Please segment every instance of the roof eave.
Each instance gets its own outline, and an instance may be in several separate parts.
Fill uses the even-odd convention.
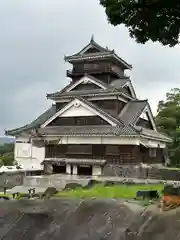
[[[163,138],[159,137],[156,137],[144,134],[140,134],[140,136],[146,138],[154,140],[163,141],[161,142],[171,143],[172,141],[173,140],[167,137],[163,137],[165,138],[161,137]]]
[[[71,63],[80,61],[88,59],[90,60],[90,59],[94,60],[92,59],[99,59],[113,57],[125,67],[125,69],[133,70],[132,69],[132,65],[129,64],[118,56],[118,55],[111,51],[112,52],[108,52],[104,53],[104,56],[101,52],[101,56],[97,54],[98,55],[90,56],[92,55],[87,56],[79,55],[70,56],[66,56],[65,55],[64,60],[67,62]]]
[[[120,96],[130,100],[135,100],[135,99],[128,95],[122,92],[108,92],[104,93],[100,92],[102,93],[91,93],[87,94],[71,95],[58,95],[54,96],[53,94],[49,94],[48,93],[47,98],[51,100],[56,101],[60,99],[71,99],[75,97],[82,96],[93,97],[97,97],[97,96],[101,97],[105,96],[110,95]]]
[[[68,57],[78,56],[82,54],[88,47],[91,48],[89,47],[94,47],[100,51],[101,52],[109,52],[110,50],[99,45],[93,38],[94,37],[92,37],[89,43],[78,52]]]

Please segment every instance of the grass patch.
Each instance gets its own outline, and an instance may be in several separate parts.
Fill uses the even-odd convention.
[[[163,185],[162,184],[152,185],[121,185],[105,186],[102,184],[98,184],[89,189],[78,188],[74,190],[58,192],[55,196],[60,197],[65,197],[84,198],[90,198],[94,197],[99,198],[117,198],[130,199],[134,199],[136,196],[136,192],[139,190],[157,190],[160,195],[163,189]]]
[[[7,194],[9,193],[5,194],[1,193],[3,194],[0,194],[0,198],[7,197],[10,199],[14,198],[13,197],[12,194]]]
[[[172,171],[170,170],[176,171],[180,171],[180,168],[171,167],[167,167],[164,169],[168,170]]]

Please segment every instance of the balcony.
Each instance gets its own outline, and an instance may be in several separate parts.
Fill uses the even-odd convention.
[[[67,70],[67,77],[74,77],[84,75],[85,73],[90,74],[88,75],[95,74],[110,73],[117,76],[121,76],[124,75],[124,71],[117,66],[102,65],[94,64],[84,64],[83,66],[79,67],[74,67],[73,70]]]

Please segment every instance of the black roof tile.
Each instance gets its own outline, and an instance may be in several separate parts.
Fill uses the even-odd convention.
[[[129,126],[128,127],[120,126],[103,125],[99,125],[97,126],[63,126],[51,127],[39,128],[38,132],[43,135],[45,134],[54,136],[56,135],[63,136],[67,135],[68,136],[92,136],[97,135],[104,136],[108,135],[111,136],[126,135],[124,136],[130,135],[130,136],[139,134],[134,129]]]
[[[13,135],[11,136],[21,134],[23,132],[29,131],[35,128],[37,128],[41,125],[48,119],[53,116],[56,112],[56,107],[57,106],[53,105],[51,107],[37,118],[29,124],[26,125],[22,127],[11,130],[6,131],[6,135]]]
[[[121,112],[118,117],[118,119],[122,120],[124,123],[129,124],[134,124],[137,119],[140,115],[145,107],[146,107],[148,103],[147,100],[132,100],[131,102],[130,100]]]
[[[149,137],[153,137],[157,139],[161,139],[159,140],[163,139],[168,141],[171,142],[171,138],[167,136],[166,135],[161,133],[154,130],[143,128],[139,126],[135,126],[135,130],[136,128],[139,132],[140,130],[140,135],[143,136]]]

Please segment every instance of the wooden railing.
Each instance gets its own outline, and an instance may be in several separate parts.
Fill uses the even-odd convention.
[[[91,68],[89,67],[75,68],[71,70],[67,70],[67,76],[78,75],[86,73],[92,74],[99,73],[104,73],[111,72],[122,76],[124,74],[123,71],[116,66],[94,66],[93,68],[93,64]]]

